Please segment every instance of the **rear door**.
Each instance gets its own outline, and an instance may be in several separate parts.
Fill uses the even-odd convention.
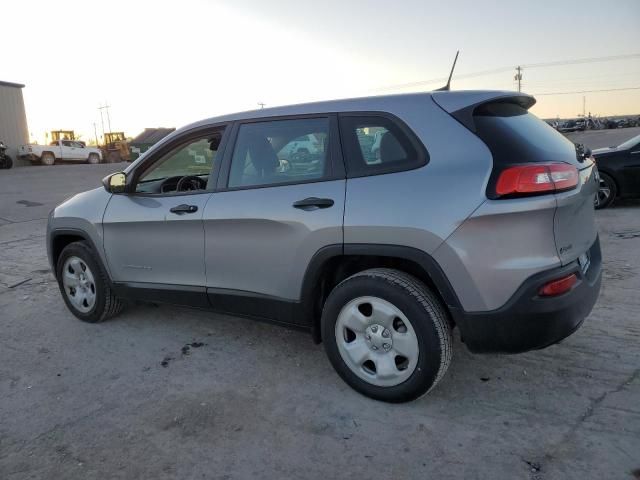
[[[233,148],[227,148],[218,190],[207,204],[204,213],[206,279],[210,299],[214,307],[225,309],[231,301],[235,312],[270,317],[267,312],[251,311],[256,299],[270,299],[286,303],[298,301],[305,271],[315,253],[323,247],[333,245],[341,248],[343,240],[342,230],[345,192],[345,176],[337,140],[337,120],[333,114],[238,122],[234,128]],[[318,150],[299,156],[291,144],[304,135],[312,135],[319,141]]]

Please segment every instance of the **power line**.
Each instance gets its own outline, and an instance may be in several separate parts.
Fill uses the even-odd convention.
[[[556,66],[580,64],[589,63],[604,62],[609,61],[630,59],[635,58],[640,58],[640,53],[636,53],[634,54],[620,55],[600,57],[594,57],[569,60],[558,61],[541,63],[533,64],[527,64],[521,66],[524,68],[539,68]]]
[[[575,91],[563,92],[549,92],[532,94],[530,95],[537,96],[556,95],[579,94],[587,93],[604,92],[622,91],[633,90],[640,90],[640,87],[627,87],[625,88],[602,89],[592,90]]]
[[[415,86],[419,86],[427,84],[438,83],[442,83],[446,82],[448,77],[441,77],[428,80],[424,80],[400,84],[396,84],[377,88],[374,90],[385,90],[393,88],[406,88]],[[503,67],[495,69],[482,71],[458,75],[457,73],[455,76],[456,79],[460,79],[471,78],[493,74],[497,73],[501,73],[512,70],[512,67]]]
[[[567,65],[593,63],[620,60],[627,60],[635,58],[640,58],[640,53],[633,54],[621,55],[602,57],[595,57],[566,60],[542,63],[528,64],[522,64],[518,67],[522,69],[540,68]],[[375,91],[380,91],[398,88],[405,88],[414,87],[436,83],[443,83],[447,81],[447,77],[441,77],[432,79],[385,86],[372,89]],[[455,75],[455,79],[466,79],[511,71],[516,67],[503,67],[499,68],[465,74]]]

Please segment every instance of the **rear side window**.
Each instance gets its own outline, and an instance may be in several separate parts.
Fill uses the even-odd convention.
[[[305,118],[304,119],[269,121],[244,124],[240,126],[231,162],[231,168],[228,185],[231,188],[250,187],[316,181],[328,176],[329,160],[328,156],[329,134],[329,118]]]
[[[387,173],[413,169],[425,165],[428,157],[424,148],[408,129],[395,120],[386,116],[370,115],[364,116],[340,115],[340,127],[348,177],[356,177]]]
[[[474,122],[476,129],[476,133],[490,149],[496,165],[500,166],[523,163],[536,162],[563,161],[574,163],[578,160],[575,145],[546,123],[517,104],[502,102],[495,102],[478,107],[474,112]]]

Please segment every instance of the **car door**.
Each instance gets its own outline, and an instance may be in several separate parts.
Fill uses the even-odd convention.
[[[112,278],[116,282],[126,283],[129,287],[172,291],[178,295],[181,291],[187,298],[200,291],[204,300],[205,271],[204,266],[204,236],[202,217],[214,186],[219,167],[219,153],[224,146],[224,125],[193,132],[188,132],[163,146],[133,170],[127,173],[127,193],[113,195],[105,211],[103,222],[104,232],[104,250]],[[173,297],[172,301],[180,303],[180,298]],[[190,300],[185,303],[195,303]]]
[[[272,313],[265,310],[266,304],[291,304],[299,300],[305,272],[313,256],[323,247],[334,246],[341,249],[343,240],[342,228],[345,191],[345,175],[337,140],[337,120],[333,115],[239,122],[234,127],[234,143],[227,148],[217,191],[206,205],[204,213],[206,275],[209,298],[214,308],[270,318]],[[300,159],[293,155],[290,143],[305,134],[314,134],[321,144],[317,152]]]
[[[622,172],[622,176],[626,184],[622,194],[626,196],[631,196],[635,197],[640,196],[640,142],[639,137],[635,137],[635,139],[628,142],[632,144],[634,140],[636,143],[629,148],[627,158]]]
[[[86,159],[88,155],[87,154],[84,145],[80,142],[74,141],[72,142],[71,143],[71,147],[72,151],[71,154],[73,159],[76,160],[84,160]]]
[[[68,140],[62,140],[60,143],[60,158],[66,160],[74,160],[72,142]]]

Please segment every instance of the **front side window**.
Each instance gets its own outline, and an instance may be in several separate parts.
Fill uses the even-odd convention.
[[[418,150],[416,145],[396,122],[389,118],[381,116],[354,116],[349,115],[340,117],[340,126],[343,139],[348,172],[348,176],[363,176],[410,169],[418,167],[425,163],[424,155]]]
[[[207,135],[176,146],[173,150],[166,154],[140,175],[136,187],[136,192],[147,193],[171,193],[180,191],[201,190],[206,189],[209,176],[213,170],[217,168],[220,161],[217,157],[218,150],[221,142],[223,130],[221,129]]]
[[[237,187],[246,187],[318,180],[328,175],[329,162],[328,158],[329,118],[305,118],[305,119],[271,121],[244,124],[240,126],[232,158],[228,186],[232,188]]]

